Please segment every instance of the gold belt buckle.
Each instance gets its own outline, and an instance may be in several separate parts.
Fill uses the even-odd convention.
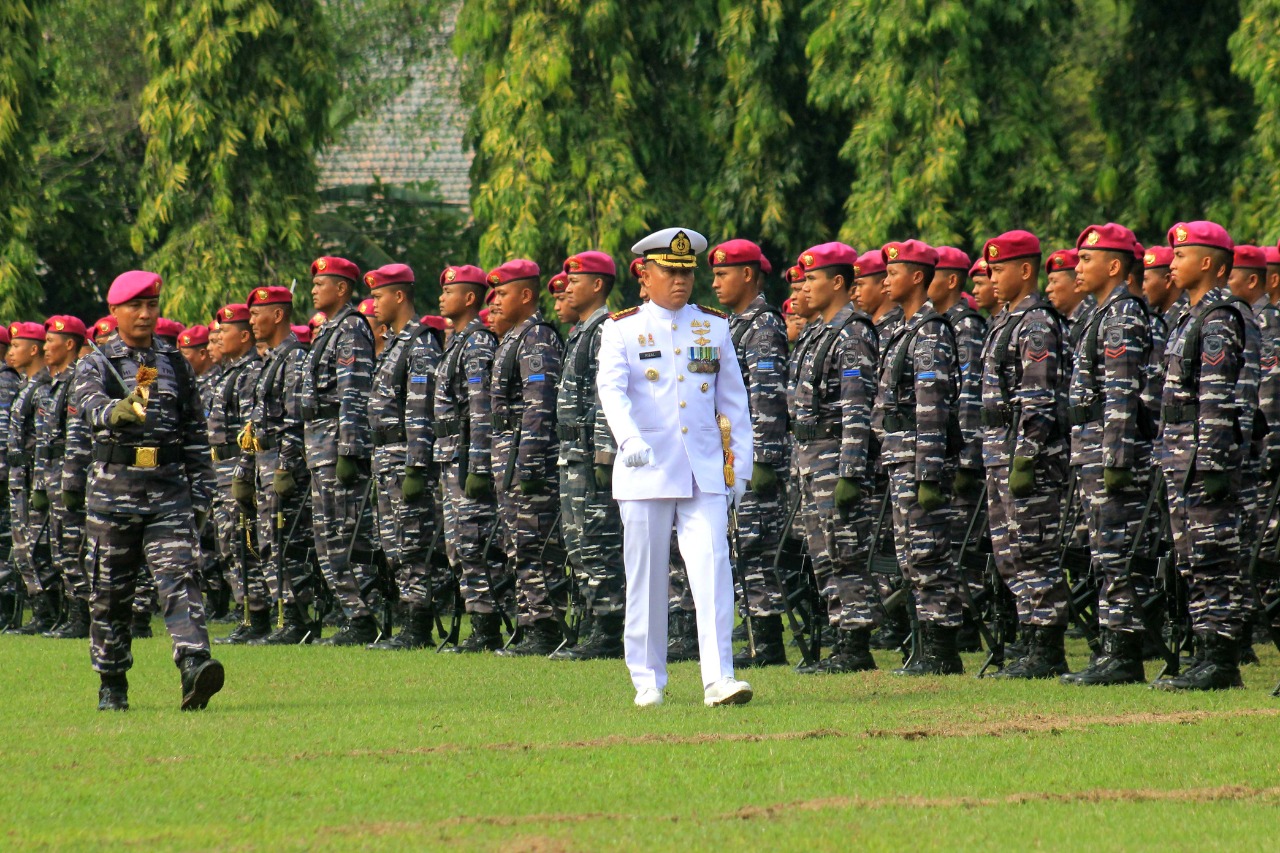
[[[135,458],[134,467],[152,468],[157,467],[158,461],[158,447],[135,447]]]

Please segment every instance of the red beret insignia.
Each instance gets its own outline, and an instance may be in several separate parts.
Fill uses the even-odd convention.
[[[1144,257],[1144,264],[1148,266],[1155,264],[1156,257],[1154,252],[1147,252]]]
[[[806,253],[801,258],[802,262],[806,267],[812,265],[814,262],[814,256],[810,253]]]
[[[452,268],[448,268],[445,273],[445,280],[449,282],[453,282],[457,276],[456,271]]]
[[[488,282],[492,285],[496,286],[501,284],[501,276],[496,272],[488,275]]]
[[[365,276],[365,281],[366,285],[372,287],[375,280],[375,276],[371,273],[367,273]]]
[[[999,252],[999,246],[993,243],[989,246],[988,251],[989,259],[994,260],[998,258]]]
[[[727,257],[726,253],[722,250],[717,250],[714,254],[714,258],[716,263],[723,263]]]
[[[1175,240],[1180,243],[1185,242],[1188,238],[1188,231],[1183,227],[1180,226],[1175,229]]]
[[[576,257],[569,259],[567,263],[568,269],[571,272],[576,272],[581,270],[582,266],[581,260]]]
[[[264,300],[268,298],[268,291],[265,289],[258,289],[258,300]]]
[[[892,245],[887,248],[886,253],[889,260],[893,260],[897,259],[899,255],[899,251],[897,247]]]
[[[1086,245],[1093,246],[1099,242],[1100,236],[1096,230],[1092,230],[1087,236],[1085,241]]]
[[[317,260],[316,265],[317,270],[322,272],[327,269],[327,262],[324,258]]]
[[[854,264],[854,274],[855,278],[862,276],[861,268],[861,264]]]
[[[65,330],[65,325],[64,321],[60,320],[56,320],[54,323],[54,329],[59,332]]]
[[[191,336],[188,334],[183,334],[181,340],[182,346],[189,346],[191,342]]]

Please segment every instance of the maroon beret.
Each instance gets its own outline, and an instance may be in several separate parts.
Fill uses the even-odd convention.
[[[484,303],[487,305],[492,305],[496,300],[496,291],[490,289],[485,296]]]
[[[1083,230],[1078,237],[1076,244],[1076,249],[1096,249],[1133,255],[1137,241],[1133,232],[1125,226],[1115,223],[1108,223],[1103,225],[1092,225]]]
[[[633,278],[639,280],[641,271],[645,264],[645,258],[639,257],[632,260],[629,266],[629,271]]]
[[[552,276],[548,282],[548,289],[551,294],[563,294],[567,288],[568,282],[568,274],[561,272]]]
[[[527,259],[512,259],[493,269],[488,273],[486,281],[490,287],[496,287],[518,281],[540,278],[540,269],[536,263]]]
[[[345,278],[354,283],[360,280],[360,271],[356,264],[344,258],[328,256],[324,256],[313,261],[311,267],[312,276],[321,275],[332,275]]]
[[[1266,260],[1267,265],[1280,265],[1280,247],[1267,245],[1263,247]]]
[[[739,238],[727,241],[713,248],[709,255],[711,266],[729,266],[749,264],[757,264],[764,273],[768,274],[772,272],[772,266],[757,244],[749,240]]]
[[[919,240],[911,239],[906,241],[896,241],[885,244],[880,251],[885,266],[896,263],[910,263],[933,267],[937,267],[938,255],[937,251],[927,244]]]
[[[1060,249],[1050,254],[1045,263],[1045,273],[1063,272],[1068,271],[1074,272],[1079,260],[1078,253],[1076,249]]]
[[[259,287],[250,292],[246,301],[246,306],[279,304],[286,305],[292,305],[293,294],[288,288],[277,286]]]
[[[133,270],[121,274],[115,278],[107,294],[107,305],[120,305],[135,299],[148,298],[158,298],[162,288],[162,279],[158,274],[139,270]]]
[[[1267,263],[1265,254],[1261,247],[1243,244],[1235,246],[1233,264],[1234,268],[1265,270]]]
[[[313,336],[312,328],[308,325],[290,325],[291,330],[299,342],[305,344],[310,344],[312,340]]]
[[[968,274],[970,278],[981,276],[990,278],[988,263],[985,258],[978,258],[970,268]]]
[[[194,326],[184,329],[178,338],[178,346],[190,348],[205,346],[209,343],[209,330],[207,326],[198,324]]]
[[[793,298],[787,298],[781,305],[783,315],[791,315],[795,313],[794,309]]]
[[[182,323],[172,319],[162,317],[157,319],[155,327],[154,333],[162,337],[177,339],[185,327]]]
[[[1040,241],[1035,235],[1023,230],[1013,230],[990,239],[984,244],[983,257],[988,263],[999,263],[1016,259],[1041,255]]]
[[[447,324],[444,317],[436,315],[425,315],[419,320],[422,324],[431,328],[442,332],[447,329]]]
[[[843,265],[854,266],[858,259],[857,251],[852,247],[842,242],[828,242],[810,248],[801,254],[799,264],[806,272],[827,267]]]
[[[415,284],[415,278],[413,270],[406,264],[395,263],[383,266],[366,274],[364,280],[367,287],[371,290],[387,286],[399,284]]]
[[[1171,265],[1173,258],[1173,250],[1166,246],[1153,246],[1147,250],[1143,257],[1144,269],[1151,269],[1164,267],[1166,268]]]
[[[439,281],[441,286],[452,284],[468,284],[482,286],[486,286],[486,278],[484,270],[474,265],[463,265],[459,266],[448,266],[440,274]]]
[[[308,319],[308,327],[314,330],[325,324],[328,319],[327,315],[323,312],[317,311]]]
[[[1146,249],[1141,242],[1137,241],[1135,236],[1133,254],[1136,261],[1141,262],[1145,256]]]
[[[965,273],[970,269],[971,263],[969,256],[958,248],[947,246],[936,247],[938,258],[936,269],[957,270]]]
[[[880,250],[872,250],[856,258],[854,265],[854,272],[855,278],[880,274],[885,272],[884,256]]]
[[[46,338],[45,326],[40,323],[19,321],[10,324],[9,331],[12,340],[24,339],[38,341],[44,341]]]
[[[1187,223],[1178,223],[1168,230],[1168,242],[1171,247],[1188,246],[1201,246],[1229,251],[1233,251],[1235,245],[1227,231],[1216,223],[1205,221],[1194,221]]]
[[[87,330],[84,323],[78,318],[70,315],[52,315],[45,322],[45,331],[76,337],[83,339],[87,337]]]
[[[218,312],[217,317],[219,323],[248,323],[250,318],[249,306],[246,304],[234,303],[223,306]]]
[[[796,283],[804,280],[804,271],[803,267],[797,264],[788,268],[784,277],[788,283]]]
[[[375,314],[375,301],[371,298],[366,298],[357,305],[357,312],[368,318],[373,318]]]
[[[574,254],[564,261],[562,268],[564,273],[581,273],[616,276],[616,264],[611,256],[603,252],[593,250]],[[535,264],[533,276],[537,276],[539,272]]]
[[[114,332],[118,326],[118,322],[114,316],[108,315],[98,320],[94,325],[94,335],[105,335]]]

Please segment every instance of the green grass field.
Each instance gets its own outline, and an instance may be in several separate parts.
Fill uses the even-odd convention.
[[[1247,689],[1207,695],[1171,695],[1142,688],[1080,689],[1049,683],[1009,684],[967,677],[903,679],[884,672],[805,678],[779,668],[749,673],[757,698],[745,707],[704,709],[696,664],[675,665],[664,708],[639,710],[621,662],[575,663],[318,648],[222,648],[228,683],[205,713],[180,713],[178,678],[165,636],[136,642],[128,714],[100,714],[85,644],[0,636],[0,724],[3,728],[0,836],[6,849],[491,849],[495,850],[700,849],[1125,849],[1269,849],[1280,812],[1280,700],[1268,696],[1280,674],[1280,654],[1260,647],[1263,665],[1244,668]],[[877,653],[882,668],[897,656]]]

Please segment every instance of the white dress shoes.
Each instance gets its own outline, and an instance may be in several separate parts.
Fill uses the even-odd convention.
[[[724,705],[745,704],[753,698],[753,690],[749,683],[731,678],[724,678],[705,688],[704,693],[704,704],[708,707],[712,707]]]
[[[639,707],[650,707],[662,705],[664,700],[664,695],[662,690],[655,688],[646,688],[638,691],[634,700],[634,704]]]

